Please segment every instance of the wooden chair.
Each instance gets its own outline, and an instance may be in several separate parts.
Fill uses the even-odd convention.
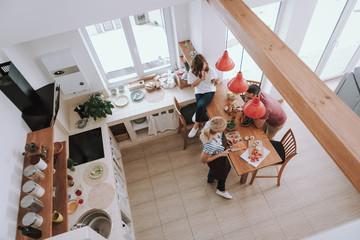
[[[297,150],[295,138],[293,133],[291,129],[289,129],[285,134],[281,140],[280,142],[271,140],[271,142],[276,150],[283,161],[281,163],[275,164],[276,165],[278,174],[275,176],[257,176],[257,174],[258,170],[253,171],[252,176],[250,183],[251,185],[255,179],[256,178],[277,178],[277,185],[280,186],[280,182],[281,176],[285,167],[290,160],[297,154]]]
[[[184,145],[183,150],[185,150],[186,149],[188,140],[190,140],[190,138],[188,136],[189,131],[188,128],[190,126],[192,127],[194,123],[193,123],[191,119],[196,110],[196,103],[190,104],[184,107],[183,108],[183,111],[178,102],[175,96],[174,98],[174,108],[179,117],[179,126],[178,133],[181,133],[183,137],[184,141]],[[184,112],[185,109],[184,108],[188,108],[186,110],[187,110],[188,114],[185,114],[188,116],[185,116],[181,113]]]

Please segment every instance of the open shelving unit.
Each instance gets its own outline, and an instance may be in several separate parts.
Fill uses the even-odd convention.
[[[43,223],[38,229],[42,231],[42,237],[39,239],[45,239],[62,233],[67,232],[68,223],[67,208],[67,180],[66,173],[67,165],[66,143],[63,141],[63,150],[57,156],[56,164],[54,166],[54,128],[52,127],[51,127],[28,133],[26,141],[27,144],[33,142],[38,145],[42,144],[47,150],[45,162],[47,163],[47,168],[43,172],[45,175],[45,179],[37,183],[45,189],[45,193],[39,200],[43,201],[44,207],[40,212],[36,213],[43,217]],[[22,218],[29,210],[22,208],[19,203],[18,217],[16,226],[22,225]],[[58,211],[63,217],[63,221],[59,223],[52,223],[52,213],[54,210]],[[17,230],[16,235],[16,240],[29,240],[33,238],[22,235],[21,231]],[[23,169],[30,165],[30,157],[27,153],[24,158],[24,162]],[[23,176],[21,186],[30,179],[24,176]],[[20,201],[26,194],[20,188]],[[55,198],[53,198],[53,187],[56,187]],[[55,174],[53,171],[55,168]]]

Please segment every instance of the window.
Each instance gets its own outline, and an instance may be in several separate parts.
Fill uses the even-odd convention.
[[[318,0],[314,13],[301,48],[299,53],[299,57],[306,63],[308,67],[315,71],[316,68],[331,36],[342,12],[346,3],[346,0]]]
[[[124,83],[131,79],[141,77],[147,74],[162,72],[172,67],[171,56],[175,56],[175,43],[172,43],[172,38],[168,38],[167,33],[172,31],[170,22],[170,9],[161,9],[144,13],[140,13],[133,16],[92,25],[85,28],[88,37],[88,42],[92,47],[92,52],[100,68],[103,72],[109,84]]]
[[[268,27],[274,31],[278,15],[280,8],[281,2],[277,2],[269,4],[260,7],[252,8],[252,10]],[[233,70],[224,73],[224,79],[227,79],[235,77],[237,73],[240,69],[241,53],[243,48],[241,44],[237,40],[229,30],[228,43],[228,49],[229,55],[235,63],[235,66]],[[252,59],[245,51],[243,57],[242,70],[244,78],[250,80],[259,81],[260,83],[262,76],[262,71]]]
[[[332,52],[321,75],[321,79],[327,79],[335,76],[339,74],[343,74],[345,71],[349,62],[350,62],[357,50],[360,45],[360,31],[357,30],[359,26],[360,20],[360,1],[358,1],[349,18],[341,34],[336,43],[335,47]]]

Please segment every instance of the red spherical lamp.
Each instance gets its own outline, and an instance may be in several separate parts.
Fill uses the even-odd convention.
[[[261,102],[259,97],[257,96],[255,96],[255,97],[244,105],[243,110],[244,114],[249,117],[255,119],[260,118],[265,115],[266,111],[264,104]]]

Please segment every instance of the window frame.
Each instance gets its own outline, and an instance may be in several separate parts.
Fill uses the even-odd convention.
[[[107,77],[103,67],[87,32],[85,27],[80,29],[89,49],[89,51],[92,56],[101,76],[108,87],[112,87],[126,84],[131,81],[145,76],[153,73],[158,74],[166,72],[168,70],[176,68],[176,57],[177,45],[174,34],[175,34],[173,19],[174,19],[173,12],[171,9],[172,7],[157,9],[162,12],[163,19],[164,17],[165,32],[167,39],[170,61],[170,66],[165,66],[154,69],[146,72],[143,68],[139,54],[137,49],[136,40],[132,28],[130,20],[131,17],[135,17],[140,14],[148,15],[149,11],[111,20],[111,21],[119,19],[122,25],[131,56],[134,64],[135,72],[137,76],[120,80],[112,83],[109,82],[112,80]],[[103,23],[96,23],[101,25]]]

